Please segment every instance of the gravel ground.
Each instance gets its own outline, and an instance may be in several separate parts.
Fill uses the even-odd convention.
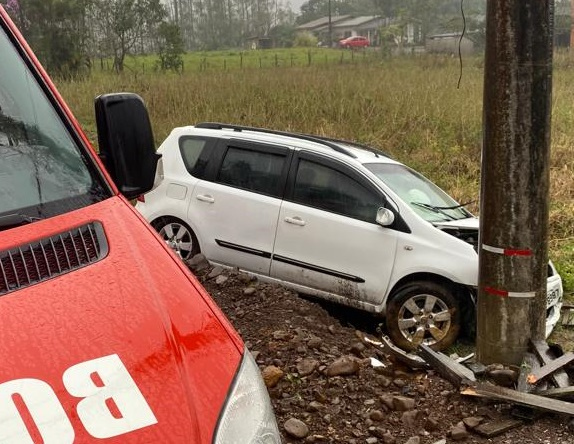
[[[568,418],[545,413],[496,437],[487,439],[472,430],[478,424],[513,418],[510,414],[512,406],[482,399],[463,397],[455,387],[431,370],[413,371],[392,360],[363,338],[368,337],[376,340],[375,320],[363,315],[359,316],[347,309],[334,309],[302,297],[280,286],[261,283],[238,271],[211,267],[205,264],[191,268],[236,328],[255,357],[268,387],[284,443],[316,442],[321,443],[368,443],[427,444],[459,442],[473,443],[574,444],[574,434],[567,428]]]

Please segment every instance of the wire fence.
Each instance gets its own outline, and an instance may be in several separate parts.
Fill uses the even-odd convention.
[[[230,52],[224,55],[219,52],[209,53],[189,53],[184,55],[178,72],[189,72],[224,71],[238,69],[264,69],[294,67],[308,67],[324,65],[354,65],[379,63],[389,57],[389,53],[382,48],[369,48],[360,50],[322,50],[318,49],[305,51],[300,50],[288,51],[257,50],[238,52]],[[157,65],[158,57],[153,55],[131,57],[125,61],[125,68],[130,71],[149,72],[158,70]],[[114,71],[112,59],[100,59],[99,63],[93,64],[93,69],[104,71]]]

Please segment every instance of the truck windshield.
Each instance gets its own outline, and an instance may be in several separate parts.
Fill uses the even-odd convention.
[[[52,104],[4,31],[0,29],[0,229],[7,227],[5,221],[12,225],[29,222],[67,212],[99,201],[109,196],[110,192],[99,177],[90,160],[79,148]]]

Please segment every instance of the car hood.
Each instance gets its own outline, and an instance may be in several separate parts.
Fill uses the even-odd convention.
[[[67,229],[93,223],[101,225],[107,249],[98,261],[49,279],[0,296],[0,357],[0,442],[91,442],[103,438],[115,443],[149,442],[191,443],[210,442],[220,413],[240,361],[243,350],[242,342],[204,290],[123,198],[116,197],[78,211],[0,233],[0,250],[3,254],[34,239],[44,239]]]
[[[443,221],[434,223],[435,226],[442,229],[442,228],[469,229],[474,229],[478,230],[479,226],[479,219],[475,217],[471,217],[463,219],[448,221]]]

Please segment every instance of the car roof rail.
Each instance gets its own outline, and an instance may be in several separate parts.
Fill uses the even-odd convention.
[[[390,155],[383,151],[374,148],[368,145],[352,141],[341,139],[322,136],[311,136],[318,139],[327,141],[331,142],[340,143],[344,144],[373,153],[376,157],[383,156],[388,158],[392,158]]]
[[[248,131],[258,132],[283,136],[319,143],[336,151],[352,158],[358,158],[355,154],[336,143],[345,143],[353,146],[353,142],[345,142],[318,136],[299,133],[294,133],[254,127],[221,123],[215,122],[203,122],[193,125],[197,128],[208,129],[215,129],[219,130],[224,129],[230,129],[237,132]]]

